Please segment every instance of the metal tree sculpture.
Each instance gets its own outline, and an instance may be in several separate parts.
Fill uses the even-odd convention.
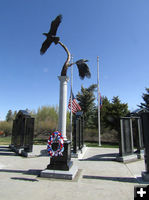
[[[91,76],[91,74],[88,65],[86,63],[88,60],[81,59],[73,63],[70,63],[71,55],[66,46],[61,42],[60,43],[60,38],[56,36],[56,34],[58,27],[62,20],[62,15],[58,15],[51,23],[51,25],[50,29],[48,33],[43,33],[43,35],[45,35],[47,37],[45,41],[44,41],[40,50],[40,54],[43,55],[54,41],[55,44],[60,44],[63,48],[67,54],[67,58],[65,62],[61,71],[61,76],[66,76],[68,67],[73,66],[71,65],[76,64],[78,68],[80,78],[83,79],[86,77],[90,78]]]

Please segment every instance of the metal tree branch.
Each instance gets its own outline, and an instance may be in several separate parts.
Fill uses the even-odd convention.
[[[61,76],[66,76],[68,67],[70,66],[69,61],[70,63],[71,55],[67,48],[62,42],[58,41],[58,42],[63,48],[67,54],[67,59],[64,64],[61,72]]]

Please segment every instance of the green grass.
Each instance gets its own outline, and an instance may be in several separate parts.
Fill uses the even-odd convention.
[[[106,148],[119,148],[119,147],[118,145],[106,144],[102,144],[100,147],[97,142],[85,142],[85,145],[88,147],[97,147],[101,148],[99,147]],[[6,137],[2,137],[1,135],[0,140],[0,145],[7,145],[11,144],[11,136]],[[45,145],[47,144],[47,140],[39,138],[34,138],[34,144],[37,145]]]
[[[48,141],[48,140],[36,138],[34,138],[34,142],[32,142],[36,145],[46,145]]]
[[[108,144],[102,144],[102,142],[100,147],[99,144],[96,142],[91,142],[93,143],[89,142],[85,142],[85,145],[88,147],[93,147],[106,148],[119,148],[119,146],[118,145]]]
[[[7,145],[11,144],[11,136],[3,137],[2,135],[0,138],[0,145]],[[34,140],[34,144],[39,145],[43,145],[47,144],[47,140],[41,139],[36,139],[36,137]]]
[[[0,145],[7,145],[11,144],[11,136],[7,136],[9,137],[0,137]],[[34,144],[37,145],[46,145],[47,144],[47,140],[41,139],[34,139]]]
[[[100,147],[97,142],[85,142],[85,145],[88,147],[95,147],[110,148],[119,148],[119,146],[118,145],[108,144],[102,144]],[[47,144],[47,140],[43,139],[35,138],[34,140],[34,144],[39,145],[46,145]]]
[[[5,137],[1,136],[0,139],[0,145],[7,145],[11,144],[11,136]]]

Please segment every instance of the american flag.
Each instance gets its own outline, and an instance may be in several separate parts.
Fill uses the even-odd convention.
[[[100,108],[102,108],[102,98],[100,93]]]
[[[77,111],[81,110],[81,109],[80,105],[79,105],[74,97],[73,92],[72,95],[72,113],[74,113],[74,115]],[[68,105],[68,107],[71,111],[71,95],[70,97]]]
[[[100,98],[100,108],[102,108],[102,98],[100,92],[98,94],[98,98]],[[98,99],[97,100],[98,102]]]

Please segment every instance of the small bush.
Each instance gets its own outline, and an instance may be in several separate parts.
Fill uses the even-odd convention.
[[[117,131],[113,130],[115,129],[112,130],[108,128],[103,130],[105,131],[103,132],[101,132],[101,142],[114,144],[118,144],[118,135]],[[98,131],[98,129],[85,129],[84,132],[84,141],[87,142],[98,142],[99,138]]]
[[[0,123],[0,132],[1,132],[5,133],[2,135],[6,136],[11,135],[12,131],[12,122],[2,121]]]
[[[85,129],[84,132],[84,141],[91,142],[97,142],[98,140],[98,130],[96,129]]]

